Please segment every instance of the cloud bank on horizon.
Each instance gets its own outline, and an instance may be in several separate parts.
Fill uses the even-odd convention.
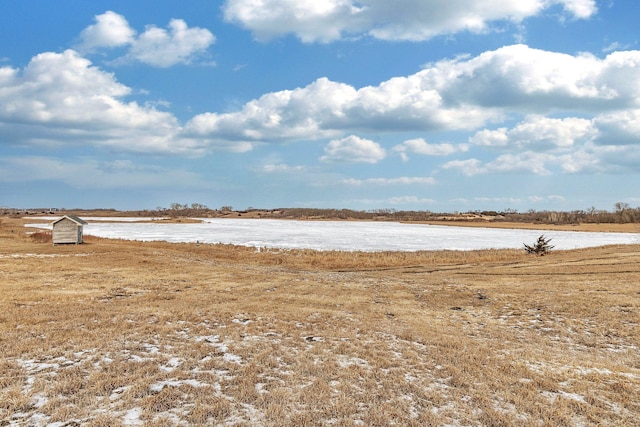
[[[0,61],[0,176],[0,205],[59,205],[146,208],[170,204],[177,196],[206,204],[267,207],[292,206],[449,210],[519,208],[553,209],[610,208],[615,201],[638,202],[640,195],[632,183],[640,170],[640,51],[629,48],[635,41],[612,39],[623,34],[619,19],[638,12],[622,4],[589,0],[404,0],[399,2],[335,0],[226,0],[218,10],[206,4],[208,14],[195,14],[168,2],[159,8],[164,22],[148,22],[144,3],[121,13],[115,10],[87,11],[85,25],[68,34],[59,22],[63,47],[40,51],[2,46],[8,55]],[[29,36],[34,46],[46,45],[44,33]],[[588,35],[570,32],[573,27],[595,28]],[[550,27],[557,32],[558,42],[549,37]],[[13,56],[25,59],[14,65]]]

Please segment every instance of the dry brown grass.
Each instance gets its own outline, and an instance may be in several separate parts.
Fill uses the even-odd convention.
[[[640,287],[640,247],[624,246],[553,252],[548,257],[530,257],[522,251],[425,252],[421,253],[355,253],[296,251],[262,251],[234,246],[127,242],[86,237],[87,244],[66,246],[38,242],[26,235],[20,220],[4,219],[0,225],[0,420],[0,424],[37,425],[62,421],[95,426],[140,423],[155,426],[219,424],[279,426],[426,425],[636,425],[640,414]]]

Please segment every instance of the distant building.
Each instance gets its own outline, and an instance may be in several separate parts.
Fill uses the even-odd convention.
[[[79,244],[83,243],[83,226],[88,223],[74,215],[66,215],[52,223],[52,236],[53,244]]]

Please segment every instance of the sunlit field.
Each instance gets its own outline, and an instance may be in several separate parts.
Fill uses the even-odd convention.
[[[371,253],[299,250],[265,250],[231,245],[124,241],[85,236],[85,244],[53,246],[46,232],[23,228],[24,220],[1,218],[0,233],[0,425],[172,426],[177,425],[288,426],[380,426],[397,425],[510,426],[637,425],[640,407],[640,245],[625,245],[552,252],[546,256],[527,255],[523,250],[388,252]]]

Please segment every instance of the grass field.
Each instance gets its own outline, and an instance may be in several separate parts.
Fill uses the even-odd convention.
[[[84,245],[52,246],[43,233],[27,235],[20,219],[1,218],[0,226],[0,425],[98,426],[143,425],[315,426],[394,425],[511,426],[640,425],[640,246],[617,246],[571,251],[555,251],[544,257],[530,256],[519,250],[458,252],[356,253],[260,250],[234,246],[129,242],[86,237]]]

